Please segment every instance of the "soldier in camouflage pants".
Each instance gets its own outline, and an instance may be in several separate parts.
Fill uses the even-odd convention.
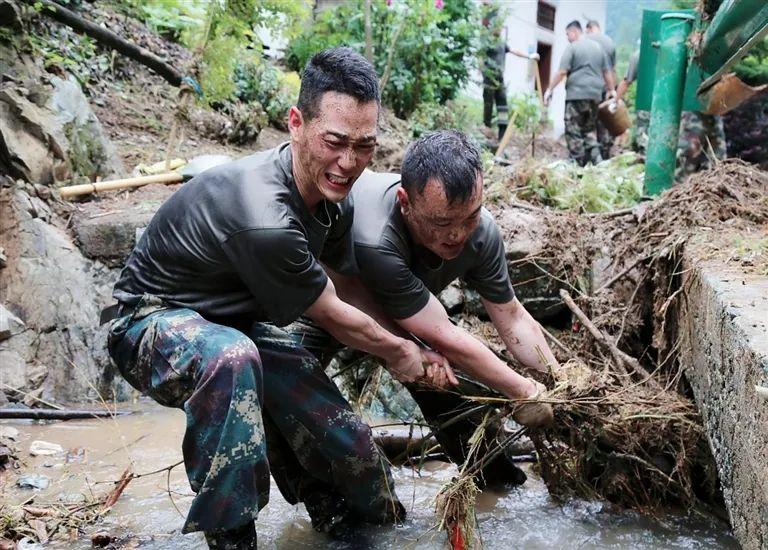
[[[111,356],[130,385],[163,405],[183,409],[188,417],[183,446],[184,462],[191,487],[196,493],[182,532],[201,530],[208,532],[232,530],[254,519],[269,500],[269,456],[292,458],[313,475],[311,480],[294,483],[275,472],[285,497],[293,503],[315,494],[331,495],[335,498],[323,503],[307,499],[307,506],[328,506],[330,516],[334,506],[343,506],[360,520],[381,523],[403,518],[406,512],[394,494],[391,472],[373,443],[370,428],[355,414],[314,357],[282,330],[265,323],[250,323],[240,318],[223,324],[211,322],[190,309],[168,307],[157,298],[147,295],[134,308],[123,309],[110,328],[108,344]]]
[[[590,162],[595,165],[603,160],[600,151],[600,145],[597,138],[597,102],[593,100],[566,100],[565,105],[565,113],[564,117],[565,127],[565,136],[570,158],[582,166]]]

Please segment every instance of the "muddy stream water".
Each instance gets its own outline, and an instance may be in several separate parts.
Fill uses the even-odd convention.
[[[108,492],[123,471],[131,463],[136,473],[150,472],[178,462],[185,423],[183,412],[143,404],[140,412],[115,419],[74,421],[43,424],[23,421],[1,421],[0,426],[12,426],[20,432],[17,447],[24,466],[23,473],[39,473],[51,478],[51,485],[43,490],[17,489],[12,472],[0,496],[3,502],[19,503],[34,495],[34,503],[41,504]],[[478,497],[477,514],[483,545],[485,549],[604,548],[656,549],[661,548],[739,548],[727,525],[712,517],[671,512],[656,520],[632,512],[618,511],[606,503],[574,501],[561,506],[550,499],[542,481],[526,467],[529,479],[524,486],[495,492],[487,491]],[[446,536],[435,528],[434,497],[456,472],[455,466],[431,461],[418,472],[410,468],[395,468],[396,491],[410,513],[404,526],[397,527],[369,527],[361,529],[359,541],[337,542],[313,531],[304,507],[288,505],[272,483],[270,503],[260,514],[257,524],[260,548],[293,549],[307,548],[446,549]],[[165,472],[132,480],[112,511],[96,525],[86,527],[86,534],[77,543],[49,544],[45,548],[90,548],[90,534],[102,530],[120,538],[116,547],[159,549],[207,549],[201,534],[180,535],[183,517],[193,498],[182,466],[173,469],[169,478]],[[52,456],[30,457],[30,444],[37,439],[61,445],[68,453]]]

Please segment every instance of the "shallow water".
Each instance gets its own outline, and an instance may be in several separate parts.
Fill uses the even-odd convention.
[[[523,487],[497,492],[486,491],[478,497],[477,513],[484,549],[584,548],[588,549],[739,548],[727,525],[713,518],[670,513],[659,519],[651,519],[631,512],[617,512],[609,505],[598,502],[574,501],[562,506],[551,501],[542,481],[528,470],[529,480]],[[40,473],[52,478],[51,486],[34,494],[38,505],[64,498],[75,499],[80,495],[107,493],[113,486],[107,481],[116,480],[130,463],[137,473],[150,472],[170,465],[181,459],[180,447],[185,423],[183,412],[147,405],[140,413],[109,420],[74,421],[45,424],[4,420],[0,426],[13,426],[21,432],[17,444],[26,472]],[[399,497],[409,511],[408,521],[401,527],[370,527],[362,529],[359,538],[351,542],[335,542],[313,531],[303,506],[292,506],[283,500],[273,483],[270,502],[258,518],[259,547],[281,549],[310,548],[445,549],[446,536],[435,529],[434,496],[457,472],[453,466],[433,461],[425,465],[420,474],[409,468],[396,468],[394,472]],[[58,544],[67,548],[90,548],[90,533],[103,530],[122,537],[122,545],[152,549],[205,549],[201,534],[181,535],[182,517],[173,504],[184,514],[193,498],[181,466],[173,469],[169,478],[165,472],[133,480],[111,512],[98,525],[86,527],[86,535],[76,543]],[[65,456],[31,457],[28,451],[34,439],[60,444],[66,450],[83,448],[82,460],[67,461]],[[16,474],[11,474],[0,493],[1,502],[19,503],[33,495],[33,490],[14,488]]]

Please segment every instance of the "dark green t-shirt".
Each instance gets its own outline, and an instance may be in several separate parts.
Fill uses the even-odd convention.
[[[269,321],[282,326],[296,319],[314,302],[325,288],[327,277],[318,260],[343,273],[351,273],[355,267],[351,237],[352,207],[348,198],[338,204],[322,201],[313,216],[300,196],[292,175],[290,145],[283,145],[206,171],[186,183],[166,201],[153,218],[128,259],[115,288],[114,296],[123,303],[135,304],[144,293],[158,296],[171,305],[190,308],[207,317],[251,316],[254,321]]]
[[[437,294],[457,278],[464,280],[470,288],[477,290],[483,298],[495,303],[504,303],[514,299],[514,291],[508,273],[502,236],[490,213],[483,208],[480,222],[459,256],[452,260],[444,261],[428,250],[414,243],[405,225],[396,196],[400,175],[366,171],[355,184],[352,193],[355,209],[353,228],[355,252],[359,274],[363,282],[387,314],[396,319],[408,318],[426,307],[430,294]]]
[[[605,83],[603,71],[610,68],[608,57],[601,46],[595,41],[582,38],[569,44],[564,51],[560,65],[560,70],[566,71],[567,75],[566,88],[566,100],[590,100],[601,101]]]

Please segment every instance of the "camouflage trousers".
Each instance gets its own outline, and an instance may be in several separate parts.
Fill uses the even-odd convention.
[[[565,136],[570,158],[583,167],[588,163],[596,164],[603,160],[597,135],[597,108],[598,102],[594,100],[566,100],[564,120],[565,124]]]
[[[682,113],[679,134],[675,179],[680,181],[690,174],[700,170],[709,168],[711,164],[711,159],[724,159],[726,155],[726,139],[721,117],[688,111]],[[633,149],[644,156],[647,148],[650,122],[650,112],[645,110],[638,110],[636,114],[635,126],[633,130]]]
[[[233,529],[255,519],[269,498],[270,459],[288,455],[308,473],[307,478],[281,489],[294,504],[305,492],[330,486],[356,516],[365,521],[385,522],[404,516],[404,509],[394,495],[392,475],[374,444],[370,428],[355,414],[313,355],[275,326],[236,319],[214,322],[189,309],[165,307],[157,298],[146,296],[136,307],[126,311],[110,326],[108,350],[127,382],[162,405],[184,409],[188,421],[182,447],[187,476],[195,495],[182,532]]]
[[[647,150],[648,140],[648,133],[650,122],[650,111],[644,110],[637,110],[635,114],[635,122],[632,131],[632,138],[631,145],[634,151],[640,155],[645,156]]]
[[[467,399],[461,395],[478,395],[477,388],[465,376],[459,387],[451,391],[443,391],[431,389],[418,384],[403,384],[419,407],[425,419],[432,429],[443,451],[450,460],[461,467],[465,461],[471,445],[470,440],[479,425],[486,421],[487,408],[479,407],[476,402]],[[306,318],[302,318],[285,328],[298,341],[302,341],[305,347],[326,364],[343,346],[325,331]],[[511,456],[502,453],[491,460],[487,460],[478,474],[478,485],[521,484],[526,481],[526,474],[516,466]],[[482,457],[491,450],[496,448],[498,441],[504,434],[503,424],[499,420],[488,422],[482,439],[478,444],[477,457]],[[304,476],[299,470],[295,470],[291,477],[298,479]]]

